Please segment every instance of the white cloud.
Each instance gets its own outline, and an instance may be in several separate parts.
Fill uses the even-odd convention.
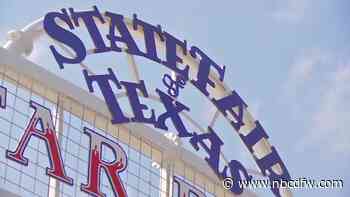
[[[307,82],[311,80],[314,76],[313,75],[315,74],[315,70],[318,70],[323,63],[329,61],[328,55],[318,49],[313,49],[311,50],[306,50],[297,58],[294,61],[291,65],[289,69],[289,73],[284,87],[285,93],[288,97],[296,97],[304,88]]]
[[[312,144],[316,143],[321,145],[330,153],[340,154],[346,156],[350,156],[350,130],[349,132],[350,117],[350,63],[344,66],[340,66],[336,72],[332,75],[329,88],[325,90],[324,94],[322,95],[319,109],[314,114],[312,118],[312,127],[306,136],[307,142],[303,142]]]
[[[279,21],[284,21],[293,23],[297,23],[301,21],[305,16],[309,8],[310,8],[311,0],[288,0],[286,1],[282,1],[283,5],[279,5],[278,7],[272,15],[274,19],[278,20]]]
[[[340,64],[332,58],[327,58],[319,51],[316,53],[310,53],[298,59],[291,68],[285,89],[288,93],[288,97],[284,97],[295,101],[290,110],[304,122],[299,124],[304,124],[306,129],[300,141],[296,143],[296,151],[315,150],[320,152],[320,157],[327,159],[334,159],[334,155],[345,157],[350,157],[350,133],[349,129],[350,119],[350,63],[344,63]],[[313,108],[303,102],[299,100],[310,99],[312,102]],[[330,71],[324,67],[333,69]],[[315,87],[316,83],[318,87]]]
[[[0,30],[0,45],[1,47],[5,44],[7,40],[6,41],[7,36],[7,32],[6,27],[1,27]]]
[[[334,159],[333,155],[345,157],[350,157],[350,127],[348,126],[350,123],[350,62],[341,62],[339,57],[335,55],[319,49],[305,50],[302,55],[297,57],[293,62],[290,67],[288,76],[284,85],[284,93],[281,98],[286,101],[288,111],[290,116],[297,126],[294,128],[301,129],[301,138],[296,144],[295,150],[299,151],[304,151],[313,150],[318,152],[327,159]]]

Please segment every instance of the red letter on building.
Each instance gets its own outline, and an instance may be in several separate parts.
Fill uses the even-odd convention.
[[[72,178],[68,177],[65,172],[63,165],[62,159],[58,142],[55,133],[51,112],[49,109],[34,102],[30,100],[30,106],[35,110],[29,123],[15,151],[11,151],[7,150],[6,153],[7,158],[27,166],[28,164],[28,159],[23,156],[25,150],[32,136],[36,136],[40,139],[45,141],[48,151],[50,163],[50,168],[47,168],[46,173],[50,176],[69,184],[73,184]]]
[[[103,197],[106,195],[100,191],[100,185],[101,169],[104,169],[106,173],[114,192],[115,196],[122,197],[127,197],[127,195],[120,178],[118,174],[125,169],[127,165],[127,157],[123,149],[115,142],[97,133],[92,130],[85,127],[83,132],[90,136],[90,150],[88,184],[81,184],[81,190],[90,194],[94,196]],[[108,148],[113,151],[115,158],[114,162],[109,162],[102,160],[102,146]]]

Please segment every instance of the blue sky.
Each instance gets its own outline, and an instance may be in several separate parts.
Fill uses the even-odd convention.
[[[295,191],[295,196],[349,196],[350,166],[350,136],[347,125],[350,121],[350,49],[350,27],[349,14],[350,2],[345,0],[330,1],[322,0],[289,0],[281,1],[275,0],[255,1],[182,1],[105,1],[35,1],[1,0],[0,5],[0,44],[4,43],[8,30],[19,29],[50,11],[56,11],[62,8],[90,9],[93,5],[97,5],[100,11],[111,11],[131,17],[134,12],[142,19],[152,24],[161,24],[164,29],[181,39],[186,39],[190,45],[195,45],[202,49],[218,63],[227,66],[226,83],[230,88],[237,90],[247,103],[256,118],[260,121],[270,137],[271,143],[276,147],[293,178],[302,177],[332,179],[342,178],[345,182],[345,188],[324,190],[311,189]],[[250,167],[256,168],[247,154],[240,154],[244,150],[225,136],[228,149],[234,148],[238,151],[227,151],[229,157],[241,160]],[[41,52],[48,54],[48,50],[41,48]],[[197,108],[204,109],[198,104]]]

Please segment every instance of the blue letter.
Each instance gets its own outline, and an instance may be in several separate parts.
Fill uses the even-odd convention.
[[[155,114],[153,109],[151,109],[151,117],[146,119],[143,113],[143,110],[147,110],[149,108],[145,105],[140,103],[139,97],[137,93],[137,89],[142,93],[145,98],[147,98],[148,94],[143,80],[141,80],[140,83],[136,83],[121,81],[120,83],[125,87],[129,101],[130,104],[134,114],[134,118],[131,119],[132,121],[139,122],[154,124],[155,124]]]
[[[187,45],[186,41],[183,42],[179,40],[170,34],[164,31],[163,35],[166,43],[166,61],[162,62],[163,64],[164,65],[171,69],[178,74],[186,81],[188,80],[189,74],[189,66],[186,65],[184,69],[180,69],[177,65],[177,63],[183,63],[183,61],[177,54],[177,47],[181,47],[183,55],[186,55],[187,51],[186,46]]]
[[[227,110],[235,119],[235,121],[231,121],[231,125],[238,131],[239,131],[240,127],[244,125],[243,120],[243,114],[244,108],[248,107],[238,94],[234,91],[233,90],[232,94],[218,100],[214,99],[212,99],[212,101],[215,105],[224,115],[225,116],[227,116]],[[238,115],[233,109],[234,107],[238,107]]]
[[[79,27],[79,18],[81,18],[85,24],[86,27],[92,39],[95,46],[94,52],[96,53],[103,52],[110,50],[110,49],[105,46],[104,41],[100,33],[94,20],[94,18],[98,18],[103,25],[105,22],[102,16],[98,10],[96,6],[93,6],[94,10],[92,11],[87,11],[75,12],[73,8],[68,9],[70,12],[75,25],[75,26]]]
[[[147,58],[156,62],[160,63],[161,61],[157,55],[157,52],[155,40],[155,35],[157,34],[163,42],[162,31],[159,25],[156,27],[141,20],[137,18],[136,14],[134,14],[133,22],[133,26],[134,30],[137,30],[138,26],[142,26],[142,29],[144,33],[145,43],[146,53],[143,55]]]
[[[110,40],[111,44],[111,50],[119,52],[121,52],[121,48],[117,46],[116,42],[124,42],[127,47],[127,48],[126,52],[130,54],[141,56],[144,56],[138,48],[136,43],[130,33],[127,27],[124,22],[123,16],[121,15],[116,14],[108,12],[106,12],[105,15],[110,18],[110,24],[109,35],[106,37]],[[117,36],[115,32],[115,28],[117,28],[121,36]]]
[[[108,68],[109,74],[103,75],[88,75],[88,72],[85,70],[83,70],[83,73],[90,92],[94,92],[94,90],[92,84],[95,80],[97,82],[103,95],[109,110],[112,116],[112,120],[111,120],[113,124],[124,123],[129,122],[129,119],[125,117],[113,92],[109,82],[110,81],[114,82],[118,89],[121,89],[119,82],[113,72],[112,69]]]
[[[62,55],[57,51],[53,45],[49,46],[60,68],[62,69],[64,68],[63,64],[66,63],[74,64],[83,61],[86,55],[86,50],[84,45],[80,39],[75,35],[71,32],[61,27],[56,23],[55,19],[58,18],[67,24],[71,30],[75,28],[74,27],[65,9],[61,9],[63,13],[51,12],[45,15],[44,22],[44,29],[50,37],[69,46],[70,48],[74,50],[75,54],[75,58],[69,58]]]
[[[202,134],[198,135],[198,134],[194,132],[193,136],[190,140],[191,145],[192,145],[198,152],[199,148],[198,144],[200,144],[208,154],[209,156],[210,157],[205,157],[205,159],[209,165],[214,171],[216,174],[220,176],[219,167],[220,155],[221,147],[224,143],[223,142],[211,127],[208,127],[209,131],[209,132]],[[210,147],[205,143],[204,143],[207,139],[210,143]]]
[[[218,65],[212,60],[203,52],[198,48],[194,46],[192,46],[190,52],[191,56],[195,58],[197,58],[197,54],[201,57],[198,68],[197,80],[191,80],[191,81],[204,95],[209,96],[209,92],[206,90],[207,84],[215,88],[215,83],[209,78],[210,68],[212,65],[218,72],[220,81],[223,81],[224,77],[225,70],[225,66],[222,68]]]
[[[179,102],[174,100],[174,99],[158,89],[156,89],[156,91],[159,95],[161,101],[166,109],[166,112],[162,114],[158,117],[157,123],[155,125],[156,128],[165,129],[163,130],[168,130],[168,127],[165,125],[165,121],[170,117],[175,127],[178,132],[178,136],[181,137],[188,137],[192,136],[192,134],[188,132],[183,123],[179,114],[181,111],[185,110],[189,111],[188,107]]]

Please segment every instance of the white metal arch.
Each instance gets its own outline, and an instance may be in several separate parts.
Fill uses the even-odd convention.
[[[4,48],[17,54],[26,56],[30,55],[33,49],[34,41],[35,43],[39,37],[45,34],[43,27],[43,18],[40,18],[18,31],[11,31],[8,35],[8,40],[4,46]],[[217,99],[228,95],[232,92],[225,83],[220,81],[216,75],[216,74],[211,71],[209,77],[217,84],[215,88],[208,90],[210,94],[215,96]],[[177,54],[183,59],[183,63],[190,66],[190,76],[195,76],[198,69],[199,60],[191,57],[189,52],[185,55],[178,49]],[[243,129],[249,131],[255,128],[255,120],[251,114],[245,109],[243,118],[246,124]],[[136,30],[133,30],[133,23],[132,19],[124,18],[124,21],[129,28],[131,35],[143,38],[143,31],[141,27]],[[128,61],[132,69],[133,75],[137,81],[140,80],[138,69],[133,56],[129,54],[127,55]],[[257,148],[260,150],[253,154],[259,158],[269,153],[270,149],[270,145],[267,141],[267,143]],[[201,128],[189,115],[183,114],[185,118],[201,131],[205,133],[205,129]],[[229,122],[229,119],[222,114],[218,109],[210,123],[211,127],[215,123],[219,114],[223,115]],[[164,44],[158,36],[155,36],[156,44],[157,48],[165,48]],[[66,47],[59,43],[55,42],[67,53],[73,57],[73,54]],[[289,190],[282,190],[282,196],[292,196]],[[91,69],[86,64],[82,63],[80,65],[91,73],[92,73]],[[250,173],[261,176],[261,173],[253,170],[249,170]],[[153,95],[149,97],[154,100],[159,101],[157,96]],[[95,20],[98,25],[105,25],[109,23],[101,24],[99,20]],[[92,55],[93,51],[90,48],[87,53]],[[126,96],[125,93],[121,93],[118,97]],[[107,21],[109,21],[107,17],[103,17]]]

